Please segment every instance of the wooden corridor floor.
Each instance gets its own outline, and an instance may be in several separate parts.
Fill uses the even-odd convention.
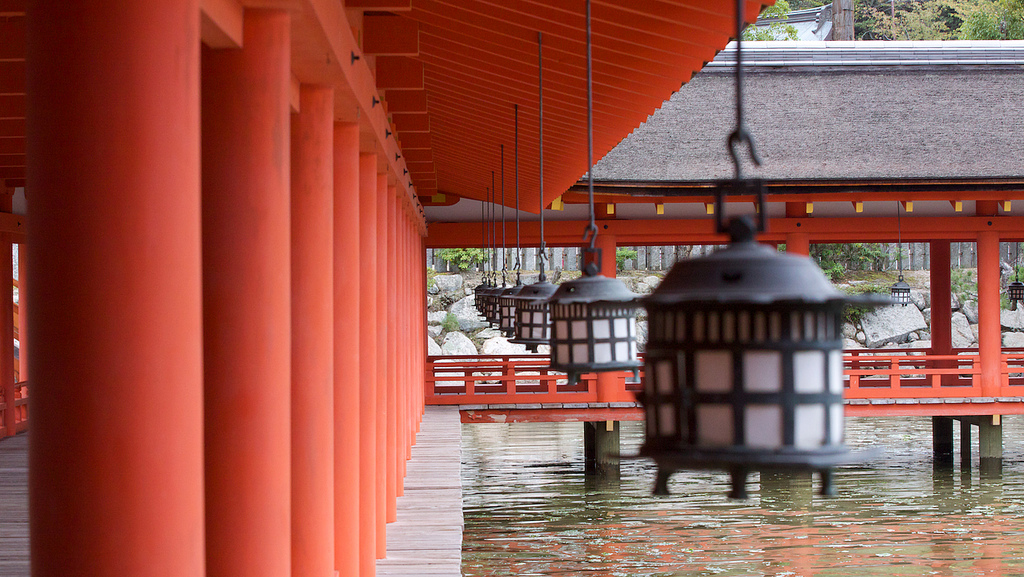
[[[22,433],[12,437],[7,437],[0,441],[0,510],[0,577],[30,577],[28,506],[28,433]]]
[[[421,576],[460,576],[463,522],[461,480],[461,422],[458,407],[427,407],[412,457],[408,463],[403,496],[398,498],[398,521],[387,525],[387,558],[377,561],[377,575],[382,577]],[[24,433],[0,440],[0,568],[0,577],[30,577],[28,508],[28,435]]]
[[[404,486],[404,493],[397,501],[397,521],[387,525],[387,558],[377,561],[377,577],[445,576],[452,577],[461,576],[461,558],[463,523],[461,476],[461,421],[459,407],[428,406],[409,461]]]

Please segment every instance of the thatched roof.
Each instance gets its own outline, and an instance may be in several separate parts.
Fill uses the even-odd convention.
[[[817,42],[813,43],[745,43],[744,62],[751,64],[745,76],[746,121],[763,160],[763,168],[745,172],[768,179],[816,180],[935,178],[956,180],[1024,176],[1024,42],[909,43],[905,42]],[[733,171],[724,140],[735,124],[732,60],[735,52],[726,50],[595,166],[595,180],[639,181],[706,181],[732,177]]]

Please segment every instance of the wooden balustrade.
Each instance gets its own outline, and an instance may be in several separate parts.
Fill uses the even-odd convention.
[[[470,355],[428,357],[426,391],[428,404],[463,404],[562,403],[591,403],[596,401],[595,375],[584,375],[577,386],[570,387],[563,374],[549,371],[547,356],[535,355],[502,356]],[[954,349],[950,355],[933,355],[926,349],[864,349],[844,351],[845,398],[850,399],[916,399],[981,397],[979,356],[976,349]],[[1024,349],[1003,349],[1001,396],[1024,396]],[[643,385],[629,382],[630,372],[615,373],[626,390],[639,391]]]
[[[28,429],[28,409],[29,399],[27,382],[20,382],[15,384],[15,397],[12,409],[8,404],[8,400],[4,398],[0,398],[0,424],[5,425],[0,427],[0,439],[5,436],[6,427],[9,411],[13,409],[13,413],[15,421],[16,431],[20,433]]]

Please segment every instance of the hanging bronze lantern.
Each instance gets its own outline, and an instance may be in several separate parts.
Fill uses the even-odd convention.
[[[530,352],[538,352],[538,345],[550,345],[550,329],[551,325],[548,300],[559,288],[544,279],[537,283],[525,286],[516,297],[516,320],[515,337],[509,342],[525,345]],[[541,275],[542,280],[544,275],[542,268]]]
[[[1024,301],[1024,282],[1020,282],[1018,279],[1009,283],[1007,287],[1007,295],[1010,301],[1015,302]]]
[[[1018,302],[1024,301],[1024,284],[1019,279],[1019,258],[1020,248],[1019,243],[1016,246],[1016,255],[1014,266],[1014,281],[1010,282],[1007,287],[1007,296],[1011,303],[1013,310],[1015,310]]]
[[[890,287],[890,294],[892,303],[904,306],[908,305],[911,301],[911,288],[908,283],[905,282],[902,274],[899,274],[898,281]]]
[[[636,327],[637,295],[627,289],[621,281],[592,272],[580,278],[563,283],[549,299],[551,326],[551,368],[568,374],[569,384],[576,384],[581,373],[630,370],[637,379],[640,363],[637,358]]]
[[[841,328],[843,307],[848,304],[879,305],[888,301],[877,295],[850,297],[837,291],[810,258],[780,253],[754,241],[754,226],[746,217],[730,222],[731,244],[708,257],[676,262],[654,293],[643,299],[649,318],[649,335],[645,356],[645,383],[642,399],[646,414],[646,441],[640,453],[655,460],[659,468],[656,493],[665,494],[670,473],[682,468],[720,468],[732,472],[732,498],[745,498],[745,479],[749,471],[768,469],[809,469],[822,473],[822,494],[832,494],[831,467],[854,459],[843,443],[843,369]]]
[[[898,235],[897,253],[898,275],[898,280],[890,288],[890,294],[893,304],[898,304],[902,306],[907,306],[911,301],[911,287],[904,280],[902,272],[902,244],[901,231],[900,208],[900,202],[897,202],[897,213]]]
[[[588,203],[590,220],[582,239],[590,242],[583,254],[591,256],[581,278],[563,283],[548,301],[552,325],[551,340],[551,369],[568,373],[569,384],[576,384],[581,373],[611,371],[632,370],[637,378],[640,364],[637,358],[636,335],[636,296],[619,279],[600,276],[601,250],[595,247],[598,230],[595,220],[593,183],[593,108],[591,30],[591,1],[586,1],[586,13],[588,144]]]
[[[498,296],[499,314],[499,328],[502,334],[507,337],[513,337],[516,333],[516,314],[517,298],[524,287],[517,272],[516,285],[504,289]]]

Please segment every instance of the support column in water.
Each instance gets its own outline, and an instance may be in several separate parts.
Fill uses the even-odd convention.
[[[999,415],[981,416],[978,421],[979,429],[979,442],[980,470],[983,475],[997,475],[1001,474],[1002,456],[1002,432],[1001,419]]]
[[[971,453],[972,455],[971,439],[972,431],[971,433],[972,419],[966,418],[959,418],[960,426],[960,454],[961,472],[969,471],[972,465]]]
[[[606,475],[617,475],[619,471],[620,431],[619,421],[600,421],[598,422],[584,422],[585,468],[586,473]]]
[[[934,467],[947,467],[952,468],[954,452],[953,447],[953,417],[933,416],[932,421],[933,451]]]

